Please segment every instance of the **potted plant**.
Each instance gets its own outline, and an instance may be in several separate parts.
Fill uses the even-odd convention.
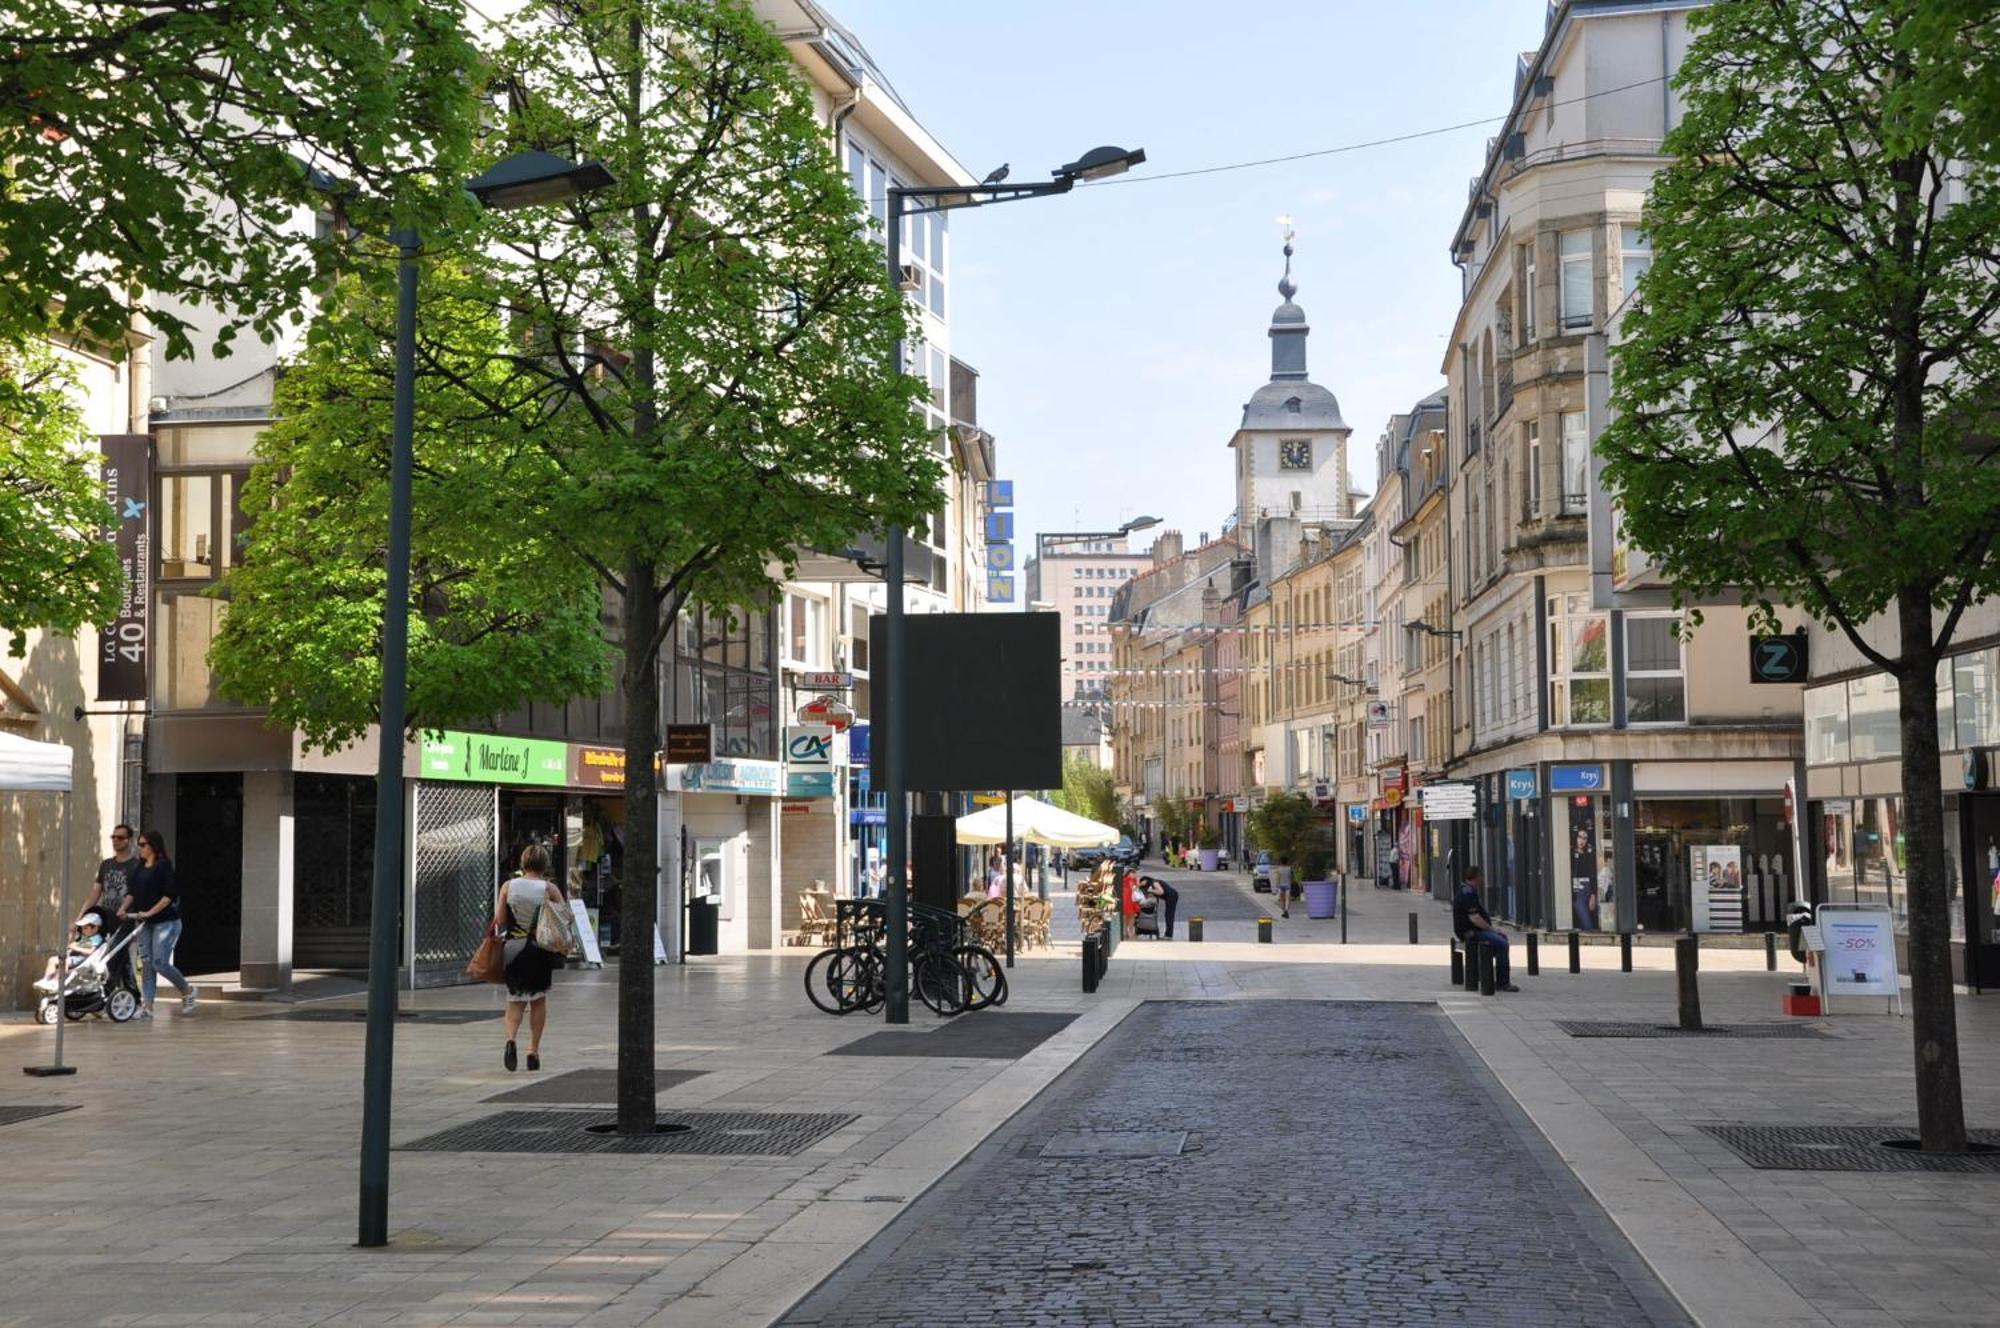
[[[1200,871],[1216,871],[1221,837],[1219,829],[1213,825],[1203,824],[1197,832],[1197,848]]]
[[[1331,878],[1332,855],[1319,840],[1315,827],[1314,842],[1300,850],[1300,868],[1303,878],[1303,893],[1308,917],[1318,919],[1335,917],[1338,911],[1338,882]]]

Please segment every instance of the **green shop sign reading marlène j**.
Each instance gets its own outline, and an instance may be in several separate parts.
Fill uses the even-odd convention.
[[[561,786],[568,783],[567,747],[563,742],[446,731],[424,736],[419,774],[422,779]]]

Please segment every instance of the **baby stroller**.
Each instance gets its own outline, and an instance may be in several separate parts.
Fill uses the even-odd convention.
[[[1156,939],[1160,938],[1160,896],[1151,889],[1154,883],[1150,877],[1141,877],[1139,883],[1138,910],[1133,920],[1133,933],[1135,937],[1150,936]]]
[[[93,1014],[104,1014],[114,1022],[124,1022],[133,1018],[140,1008],[140,990],[130,951],[140,924],[130,919],[121,920],[105,942],[85,958],[64,953],[71,965],[67,972],[63,1008],[69,1019],[79,1020]],[[53,1025],[58,1019],[58,997],[51,991],[40,1001],[36,1015],[42,1024]]]

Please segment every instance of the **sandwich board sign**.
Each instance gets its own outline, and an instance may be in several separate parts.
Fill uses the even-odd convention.
[[[1815,920],[1822,949],[1819,956],[1822,997],[1882,997],[1901,1010],[1900,983],[1896,958],[1893,915],[1885,905],[1820,904]]]

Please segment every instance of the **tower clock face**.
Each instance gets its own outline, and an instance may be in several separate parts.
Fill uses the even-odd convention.
[[[1279,450],[1281,468],[1288,470],[1310,470],[1312,465],[1312,445],[1310,440],[1290,440],[1281,442]]]

